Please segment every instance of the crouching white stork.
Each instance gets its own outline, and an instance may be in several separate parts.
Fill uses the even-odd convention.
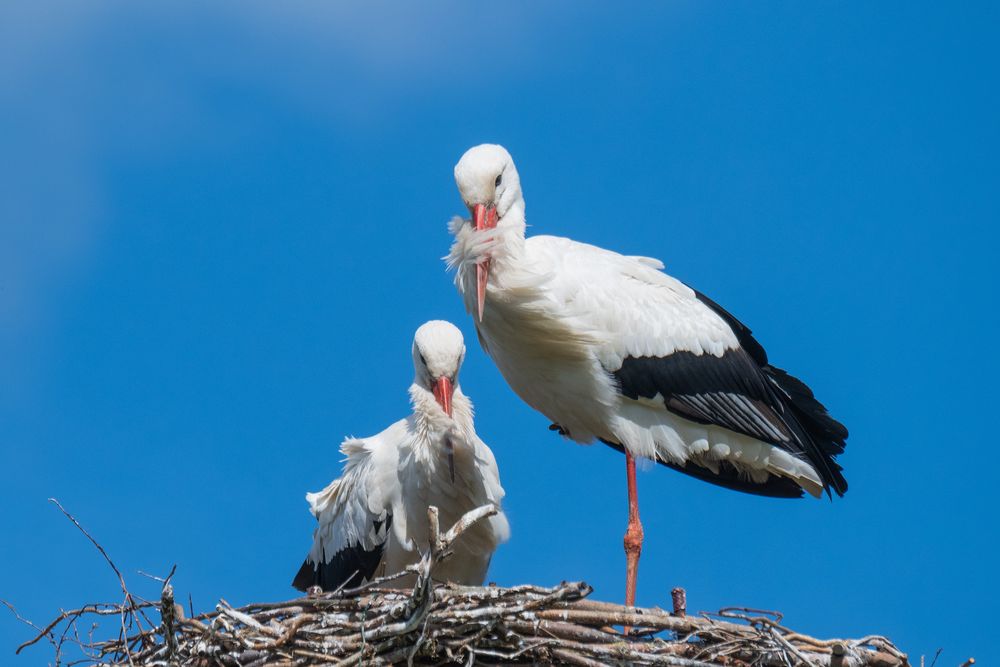
[[[626,604],[633,605],[642,538],[635,479],[635,457],[643,457],[720,486],[760,495],[786,497],[846,491],[848,485],[834,457],[844,450],[848,430],[830,416],[805,384],[772,365],[749,329],[713,301],[661,271],[663,264],[655,259],[624,255],[567,239],[548,236],[525,237],[525,207],[518,175],[508,151],[497,145],[478,145],[465,153],[455,168],[456,183],[472,219],[453,218],[450,228],[455,237],[447,262],[457,270],[456,283],[476,324],[481,343],[516,394],[553,422],[552,428],[581,444],[599,440],[625,453],[627,471],[629,519],[624,542],[627,559]]]
[[[458,386],[458,375],[465,353],[462,334],[452,323],[431,320],[416,331],[412,349],[416,377],[409,391],[414,413],[371,438],[344,440],[340,450],[347,458],[343,475],[323,490],[306,496],[317,522],[312,548],[294,579],[293,586],[304,591],[315,585],[327,590],[355,586],[378,575],[396,574],[420,559],[420,550],[427,550],[428,530],[427,507],[437,506],[442,525],[451,525],[470,510],[491,503],[499,507],[504,495],[493,453],[474,431],[473,406]],[[453,546],[453,555],[439,565],[436,575],[459,584],[482,585],[494,550],[509,537],[508,521],[502,512],[470,527]],[[409,585],[406,577],[398,585]]]

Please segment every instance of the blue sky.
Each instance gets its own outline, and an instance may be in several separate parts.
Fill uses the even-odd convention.
[[[843,461],[852,489],[840,501],[776,501],[723,491],[660,468],[638,478],[646,539],[640,570],[639,603],[667,606],[671,586],[686,586],[691,610],[736,605],[780,609],[791,626],[823,636],[889,635],[914,656],[943,649],[941,664],[999,660],[988,619],[998,594],[994,456],[996,384],[998,170],[997,7],[988,3],[635,3],[623,11],[591,3],[431,3],[418,8],[386,4],[270,3],[63,2],[60,6],[14,1],[0,7],[0,461],[0,594],[33,620],[46,620],[60,608],[117,596],[115,580],[91,546],[45,500],[55,495],[101,540],[138,591],[156,592],[136,571],[163,573],[177,563],[176,587],[198,607],[283,598],[309,544],[312,522],[302,495],[337,476],[341,438],[375,433],[407,412],[411,334],[425,319],[449,318],[464,330],[470,347],[462,385],[478,406],[478,430],[498,456],[514,537],[496,553],[490,578],[502,584],[586,579],[604,600],[623,597],[624,461],[614,451],[565,443],[512,394],[480,348],[441,260],[449,245],[445,221],[463,210],[450,171],[464,149],[483,140],[503,143],[518,161],[531,229],[663,259],[671,273],[712,296],[751,326],[776,363],[803,377],[852,432]],[[11,617],[0,617],[0,656],[29,635]],[[38,664],[44,648],[14,664]]]

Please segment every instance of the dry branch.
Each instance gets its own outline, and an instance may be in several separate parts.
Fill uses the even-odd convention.
[[[777,613],[748,609],[725,609],[716,614],[686,615],[683,591],[673,591],[674,613],[657,608],[643,609],[586,600],[592,589],[583,582],[564,582],[557,586],[475,587],[436,583],[432,577],[436,566],[450,555],[450,546],[474,523],[497,512],[488,505],[468,513],[445,533],[439,529],[436,507],[428,509],[431,528],[428,551],[410,571],[417,575],[412,591],[386,587],[398,576],[381,579],[357,588],[276,603],[253,604],[236,608],[221,600],[213,612],[192,616],[176,603],[170,579],[164,580],[159,602],[143,601],[129,594],[120,575],[125,599],[118,605],[88,605],[61,614],[21,648],[47,638],[56,648],[56,665],[63,664],[63,644],[69,640],[82,652],[81,664],[97,666],[292,667],[405,664],[410,665],[609,665],[644,665],[758,667],[908,667],[907,657],[884,637],[821,640],[788,630]],[[117,637],[105,640],[79,639],[77,622],[110,615],[118,617]],[[159,616],[159,624],[138,622],[147,611]],[[627,636],[609,626],[632,627]]]

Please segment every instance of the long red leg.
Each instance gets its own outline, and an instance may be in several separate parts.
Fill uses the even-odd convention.
[[[639,515],[637,491],[635,461],[633,456],[626,450],[625,454],[627,471],[629,516],[627,528],[624,538],[624,546],[627,562],[627,569],[625,603],[628,606],[634,606],[635,600],[638,566],[643,540],[643,530]]]

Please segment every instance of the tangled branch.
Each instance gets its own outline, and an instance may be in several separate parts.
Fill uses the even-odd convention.
[[[163,581],[160,601],[151,602],[129,594],[119,573],[125,598],[121,604],[88,605],[61,614],[18,650],[46,638],[56,649],[56,664],[85,664],[94,666],[293,667],[365,665],[509,665],[546,664],[591,667],[612,664],[642,665],[758,667],[909,667],[908,658],[883,636],[821,640],[789,630],[777,613],[732,607],[713,614],[687,615],[684,591],[674,589],[672,610],[636,608],[588,600],[591,588],[583,582],[563,582],[557,586],[473,587],[438,583],[432,578],[437,565],[450,556],[451,545],[473,524],[498,512],[492,505],[470,511],[445,533],[439,529],[437,508],[429,507],[429,550],[409,571],[349,590],[314,594],[286,602],[253,604],[235,609],[223,600],[210,612],[191,616],[175,600],[169,577]],[[105,640],[83,639],[77,627],[82,620],[118,617],[118,636]],[[417,575],[412,591],[390,588],[392,581],[408,573]],[[73,662],[60,662],[67,641],[80,648],[82,658]],[[633,628],[627,636],[613,626]],[[144,617],[149,612],[159,623]]]

